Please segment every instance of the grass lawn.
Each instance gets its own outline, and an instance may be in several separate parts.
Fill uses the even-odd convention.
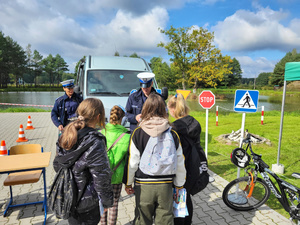
[[[216,126],[216,118],[214,113],[209,113],[208,132],[208,157],[209,169],[216,173],[228,181],[231,181],[237,177],[237,167],[231,163],[230,156],[231,153],[234,148],[238,147],[239,143],[232,142],[231,144],[221,143],[215,139],[222,134],[228,134],[241,128],[242,120],[242,113],[232,113],[225,115],[219,115],[218,121],[218,126]],[[294,178],[290,175],[294,172],[300,172],[300,149],[298,145],[300,144],[300,130],[299,126],[300,122],[300,116],[299,111],[295,113],[285,113],[284,117],[284,121],[280,155],[280,164],[284,165],[284,174],[279,176],[286,181],[300,188],[300,179]],[[254,153],[261,154],[264,161],[272,168],[272,164],[277,164],[278,144],[280,125],[280,119],[281,113],[276,111],[270,111],[264,113],[264,125],[261,125],[261,113],[247,113],[246,116],[245,127],[250,133],[259,135],[268,139],[271,141],[272,145],[270,146],[266,144],[253,144],[252,146]],[[204,149],[205,145],[205,112],[195,112],[195,111],[190,114],[199,121],[202,127],[201,140],[201,144]],[[272,193],[270,198],[266,204],[288,218],[289,216]],[[244,176],[244,171],[242,168],[240,176]]]

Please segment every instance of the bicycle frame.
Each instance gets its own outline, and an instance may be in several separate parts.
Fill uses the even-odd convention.
[[[289,205],[289,202],[287,196],[288,193],[290,199],[293,200],[297,200],[299,204],[300,200],[294,193],[294,192],[298,193],[298,196],[300,196],[300,189],[278,177],[275,173],[270,170],[268,165],[261,159],[261,155],[258,155],[253,152],[251,145],[251,141],[246,139],[245,141],[246,143],[248,142],[247,146],[245,150],[246,150],[250,149],[252,158],[255,165],[254,173],[256,173],[253,175],[252,172],[248,172],[249,168],[244,169],[250,175],[255,177],[254,178],[255,181],[257,174],[258,171],[261,175],[263,179],[267,184],[271,191],[275,196],[283,207],[290,215],[292,219],[296,219],[300,221],[300,217],[297,213],[300,207],[300,204],[296,205],[291,200],[291,205]],[[270,178],[271,175],[275,180],[278,185],[279,189],[278,191],[278,189]]]

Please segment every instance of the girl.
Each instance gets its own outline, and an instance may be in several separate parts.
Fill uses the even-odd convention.
[[[179,138],[176,132],[170,128],[164,100],[158,94],[150,94],[143,107],[141,115],[142,120],[139,127],[135,129],[131,136],[129,148],[129,155],[124,177],[124,182],[126,185],[125,191],[129,194],[135,193],[136,205],[134,223],[136,225],[152,225],[154,220],[154,224],[173,225],[173,183],[177,189],[182,188],[185,181],[186,171],[184,165],[184,158]],[[162,142],[164,147],[161,152],[161,156],[170,149],[173,149],[173,160],[163,166],[170,166],[171,170],[160,175],[160,169],[158,168],[158,174],[153,172],[149,173],[141,167],[143,161],[151,158],[148,154],[148,142],[150,143],[157,138],[163,140]],[[150,161],[144,164],[153,166]],[[134,190],[132,187],[133,181],[135,184]],[[157,141],[157,146],[161,146]],[[177,166],[171,167],[177,163]],[[155,145],[152,146],[154,150]]]
[[[114,200],[113,207],[109,208],[107,212],[105,212],[101,217],[101,225],[115,225],[117,221],[118,209],[118,203],[120,196],[122,185],[122,181],[129,142],[130,136],[127,129],[121,125],[122,119],[125,115],[125,113],[119,106],[115,106],[111,109],[110,116],[110,123],[106,124],[105,128],[100,132],[105,135],[107,140],[107,147],[109,148],[115,143],[115,145],[107,152],[110,164],[110,167],[113,173],[112,176],[112,181],[111,179],[114,195]],[[118,140],[116,144],[115,142],[116,140]]]
[[[57,143],[57,154],[54,160],[53,165],[56,173],[64,163],[76,162],[72,167],[72,171],[74,175],[74,179],[78,189],[78,196],[75,211],[73,211],[68,219],[69,224],[76,225],[96,225],[100,222],[99,199],[100,198],[105,209],[106,210],[113,205],[113,194],[111,184],[111,172],[106,151],[106,140],[104,136],[95,130],[96,124],[103,128],[105,124],[104,112],[104,108],[101,100],[93,98],[87,98],[79,106],[77,110],[78,118],[76,121],[72,122],[66,126],[60,138]],[[83,154],[76,158],[75,156],[78,151],[89,144],[90,146]]]
[[[197,149],[205,154],[200,144],[200,139],[201,127],[198,121],[188,114],[189,112],[189,108],[182,94],[176,94],[175,96],[171,97],[167,104],[170,115],[176,119],[172,126],[180,136],[183,152],[185,159],[185,165],[188,165],[190,161],[191,150],[190,141],[197,146]],[[190,193],[187,187],[187,195],[186,202],[189,215],[184,218],[174,218],[174,225],[190,225],[192,222],[193,210],[193,206]],[[188,185],[189,180],[187,180],[184,186]],[[192,171],[187,171],[188,174]]]

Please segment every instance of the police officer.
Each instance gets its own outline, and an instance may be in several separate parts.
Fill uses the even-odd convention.
[[[66,93],[62,96],[56,99],[54,106],[51,113],[51,118],[54,124],[54,125],[58,127],[59,131],[62,131],[65,126],[70,122],[73,117],[76,117],[76,112],[77,108],[82,101],[83,100],[81,96],[80,96],[74,92],[74,79],[70,79],[62,82],[61,83],[65,92]]]
[[[152,86],[153,86],[153,79],[155,76],[155,74],[148,72],[142,72],[144,73],[140,73],[136,76],[139,78],[141,88],[137,91],[131,94],[128,99],[126,106],[126,118],[127,116],[129,123],[130,121],[130,128],[131,134],[137,126],[137,123],[140,122],[141,117],[141,113],[144,102],[146,101],[149,95],[153,92],[161,96]]]

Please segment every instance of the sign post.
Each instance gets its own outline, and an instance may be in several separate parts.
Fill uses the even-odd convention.
[[[236,90],[235,96],[234,107],[234,111],[243,113],[241,129],[241,135],[240,144],[240,148],[244,147],[243,146],[243,140],[244,136],[245,124],[246,113],[249,112],[256,112],[258,107],[258,99],[259,93],[258,91],[248,90]],[[240,176],[240,169],[238,166],[237,177],[238,179]]]
[[[205,152],[207,158],[208,135],[208,109],[212,108],[214,106],[215,102],[215,95],[210,91],[202,91],[200,95],[199,96],[199,103],[202,107],[202,108],[206,109],[206,123],[205,140]]]

